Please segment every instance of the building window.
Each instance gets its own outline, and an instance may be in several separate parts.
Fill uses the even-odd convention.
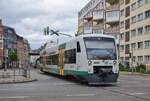
[[[119,17],[119,12],[117,11],[108,11],[107,13],[106,11],[106,16],[109,17]]]
[[[150,63],[150,55],[146,55],[148,56],[145,56],[145,61],[146,63]]]
[[[131,30],[131,37],[135,37],[136,35],[136,30]]]
[[[150,0],[146,0],[146,3],[150,3]]]
[[[150,48],[150,40],[146,40],[148,41],[145,41],[145,48],[148,49]]]
[[[130,6],[127,7],[125,13],[126,11],[125,15],[126,14],[125,16],[127,17],[130,16]]]
[[[124,9],[120,11],[120,17],[124,16]]]
[[[140,13],[140,15],[139,13],[137,17],[138,21],[142,21],[144,18],[143,13]]]
[[[131,49],[134,50],[136,49],[136,43],[132,43],[131,45]]]
[[[138,29],[138,35],[142,35],[143,33],[143,27],[139,28]]]
[[[125,48],[125,54],[129,54],[130,52],[130,45],[126,45]]]
[[[135,10],[136,8],[136,2],[132,4],[131,7],[131,11]]]
[[[141,7],[143,4],[144,6],[145,0],[138,0],[137,4],[138,2],[138,7]]]
[[[124,45],[121,45],[120,47],[120,51],[124,51]]]
[[[123,40],[124,38],[124,33],[121,33],[120,36],[120,40]]]
[[[143,42],[138,42],[138,49],[143,49]]]
[[[143,56],[138,56],[138,62],[143,62]]]
[[[93,34],[99,34],[103,33],[103,30],[98,29],[94,29],[93,32]]]
[[[136,62],[136,56],[133,56],[132,61],[135,62]]]
[[[129,29],[130,27],[130,19],[127,19],[125,22],[125,29]]]
[[[120,23],[120,28],[124,28],[124,21],[123,21],[121,22]]]
[[[131,24],[136,23],[136,16],[132,16],[134,17],[131,17]]]
[[[145,27],[145,33],[150,33],[150,25],[146,26]]]
[[[125,42],[131,41],[130,40],[130,32],[126,32],[125,35]]]
[[[129,4],[130,2],[130,0],[125,0],[125,4]]]
[[[149,10],[145,12],[145,18],[150,18],[150,10]]]

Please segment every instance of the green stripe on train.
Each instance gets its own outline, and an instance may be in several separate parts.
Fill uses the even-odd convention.
[[[88,74],[88,72],[86,71],[82,71],[68,70],[64,70],[64,75],[74,75],[83,76],[87,76]],[[46,71],[52,73],[59,74],[59,69],[57,68],[46,68]]]
[[[59,49],[65,49],[66,47],[66,43],[59,45]]]
[[[80,71],[68,70],[64,70],[64,74],[67,75],[74,75],[83,76],[87,76],[88,74],[88,72],[86,71]]]

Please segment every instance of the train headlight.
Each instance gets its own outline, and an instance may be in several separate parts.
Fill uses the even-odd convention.
[[[117,61],[113,61],[113,64],[116,65],[117,63]]]
[[[92,61],[90,59],[88,62],[88,65],[92,65]]]

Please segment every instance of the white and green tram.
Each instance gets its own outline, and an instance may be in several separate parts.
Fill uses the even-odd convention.
[[[105,35],[95,34],[90,34],[88,35],[82,35],[75,38],[63,44],[57,46],[51,47],[46,47],[44,51],[41,54],[40,60],[41,62],[41,70],[44,72],[48,72],[54,74],[56,74],[62,76],[73,76],[79,79],[87,82],[90,84],[103,84],[116,83],[119,73],[118,58],[117,45],[114,37]]]

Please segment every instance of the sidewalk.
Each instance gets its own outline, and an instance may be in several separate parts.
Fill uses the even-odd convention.
[[[127,75],[131,75],[136,76],[134,75],[141,76],[149,76],[150,78],[150,74],[147,74],[134,72],[133,73],[131,72],[120,71],[120,74]]]
[[[9,69],[9,71],[8,69],[5,73],[4,70],[0,70],[0,84],[7,84],[18,83],[22,83],[36,81],[36,79],[35,78],[31,78],[33,77],[29,75],[28,77],[25,77],[22,75],[22,71],[18,70],[20,69],[15,69],[15,72],[13,69]]]

